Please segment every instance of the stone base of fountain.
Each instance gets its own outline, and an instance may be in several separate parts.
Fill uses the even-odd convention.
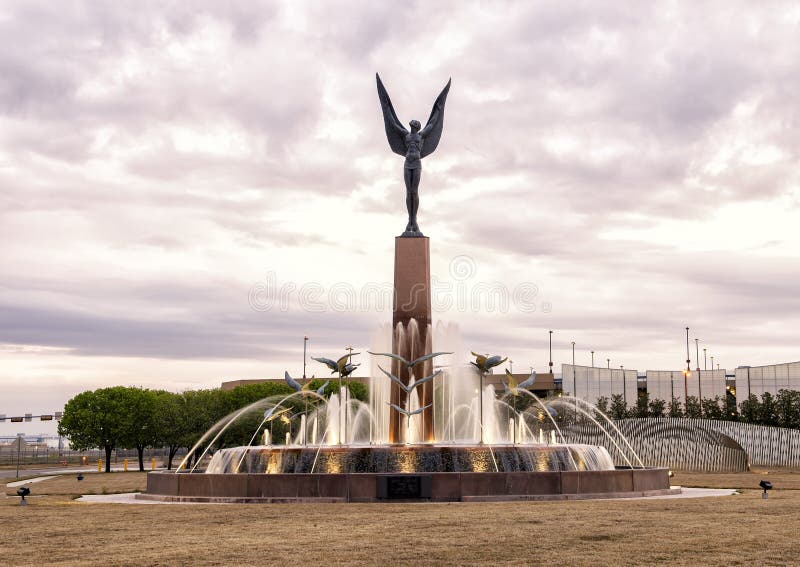
[[[147,493],[139,496],[145,499],[192,502],[372,502],[399,500],[412,501],[490,501],[613,498],[671,494],[667,469],[615,468],[606,449],[593,445],[432,445],[237,447],[219,450],[203,472],[155,472],[148,475]]]
[[[468,501],[522,501],[644,497],[679,493],[681,489],[670,489],[667,469],[618,469],[601,471],[495,472],[410,473],[379,474],[375,473],[319,474],[201,474],[154,472],[148,474],[147,493],[136,496],[140,499],[179,502],[272,503],[287,502],[309,502]]]

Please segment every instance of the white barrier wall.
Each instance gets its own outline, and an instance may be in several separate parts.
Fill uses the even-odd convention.
[[[650,400],[660,399],[669,403],[673,397],[683,405],[686,395],[698,398],[713,398],[717,396],[724,398],[726,394],[726,369],[718,370],[692,370],[685,379],[684,371],[664,371],[650,370],[646,371],[647,391]]]
[[[562,390],[590,403],[594,404],[601,397],[606,397],[610,400],[613,395],[622,395],[628,407],[635,407],[637,402],[637,381],[638,371],[631,369],[614,369],[591,367],[567,364],[562,364]]]
[[[735,372],[737,403],[743,401],[753,394],[760,398],[765,391],[775,395],[780,389],[793,390],[800,390],[800,362],[792,362],[765,366],[743,367],[737,368]]]

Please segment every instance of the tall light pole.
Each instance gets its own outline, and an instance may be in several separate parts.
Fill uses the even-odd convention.
[[[591,354],[591,366],[594,367],[594,352],[592,349]]]
[[[697,365],[696,370],[698,371],[700,370],[699,361],[699,339],[695,337],[696,349],[696,363]]]
[[[607,368],[610,369],[610,358],[607,358]]]
[[[714,369],[714,356],[712,356],[714,355],[710,356],[711,360],[711,362],[712,372]]]
[[[704,348],[704,370],[707,370],[707,348]]]
[[[576,381],[575,353],[575,341],[571,341],[572,349],[572,358],[573,380],[573,396],[575,400],[575,418],[577,422],[578,406],[577,388]]]
[[[688,378],[690,374],[690,364],[689,341],[689,328],[687,325],[686,330],[686,357],[687,355],[686,364],[686,369],[684,373],[685,391],[685,401],[689,400],[688,399]]]
[[[575,356],[575,341],[571,341],[572,349],[572,355],[573,377],[573,396],[577,396],[576,379]]]
[[[306,379],[306,365],[307,343],[309,339],[309,337],[308,336],[304,336],[304,342],[303,359],[304,357],[303,364],[303,379]]]
[[[624,366],[620,365],[621,372],[622,376],[622,380],[623,398],[624,401],[627,408],[627,399],[626,394],[625,381]]]
[[[691,371],[690,366],[689,340],[689,328],[688,326],[684,329],[686,329],[686,349],[687,357],[686,361],[687,367],[687,374]]]
[[[553,331],[549,329],[549,366],[550,374],[553,375],[553,370],[552,349],[552,337]]]

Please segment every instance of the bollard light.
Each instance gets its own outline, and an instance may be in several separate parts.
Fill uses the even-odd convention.
[[[767,499],[768,497],[768,493],[767,491],[772,489],[772,483],[768,481],[764,480],[760,480],[759,486],[763,489],[762,498],[763,499]]]
[[[27,505],[27,501],[25,499],[26,496],[30,495],[30,489],[26,486],[21,486],[17,491],[17,495],[21,497],[20,505],[24,506]]]

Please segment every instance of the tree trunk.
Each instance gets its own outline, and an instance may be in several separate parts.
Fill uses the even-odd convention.
[[[111,466],[110,462],[111,460],[111,454],[114,446],[108,445],[104,445],[105,453],[105,472],[110,474],[111,470]]]
[[[144,471],[144,462],[143,460],[144,446],[138,446],[136,447],[138,455],[139,471]]]
[[[170,470],[172,469],[172,465],[173,459],[179,447],[175,446],[169,446],[168,463],[167,469]]]

